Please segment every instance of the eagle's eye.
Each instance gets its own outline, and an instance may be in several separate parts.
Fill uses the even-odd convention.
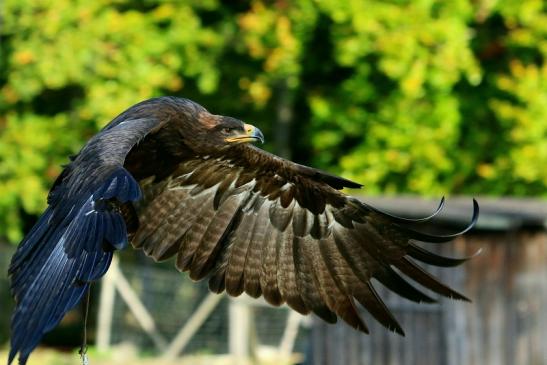
[[[229,134],[236,130],[238,128],[230,127],[224,127],[223,130],[223,132]]]

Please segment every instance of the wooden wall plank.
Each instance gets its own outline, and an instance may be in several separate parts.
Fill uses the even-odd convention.
[[[476,233],[459,239],[452,245],[440,249],[439,253],[451,256],[471,255],[482,247],[482,254],[459,267],[450,269],[427,268],[443,281],[471,298],[474,302],[470,303],[441,299],[439,305],[417,305],[398,297],[375,282],[375,287],[399,320],[408,335],[404,338],[388,332],[365,314],[371,332],[369,336],[358,333],[342,323],[330,326],[315,320],[312,329],[314,364],[381,365],[439,364],[456,365],[466,364],[473,365],[489,364],[494,365],[547,365],[547,233],[543,231],[522,232]]]

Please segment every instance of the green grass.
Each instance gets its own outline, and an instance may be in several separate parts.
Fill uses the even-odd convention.
[[[146,355],[137,352],[136,348],[130,345],[119,345],[106,352],[100,352],[91,347],[87,353],[90,365],[237,365],[245,365],[245,361],[237,361],[228,355],[195,354],[182,357],[172,361]],[[55,349],[47,348],[39,348],[33,352],[26,365],[81,365],[82,363],[77,350],[63,352]],[[288,359],[280,359],[274,356],[267,355],[261,356],[260,360],[253,362],[248,362],[249,365],[288,365],[295,362],[288,361]],[[7,359],[8,353],[8,349],[0,349],[0,363]]]

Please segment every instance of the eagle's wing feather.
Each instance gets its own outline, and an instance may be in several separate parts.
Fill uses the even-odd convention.
[[[439,266],[454,266],[466,260],[441,257],[422,248],[411,241],[446,242],[474,226],[479,208],[474,202],[474,214],[470,226],[461,233],[445,236],[435,236],[417,231],[410,226],[428,219],[406,219],[384,213],[338,191],[345,186],[359,186],[350,181],[281,159],[251,146],[240,146],[219,157],[196,158],[181,163],[175,172],[164,181],[156,182],[152,179],[141,182],[146,197],[137,207],[140,225],[132,241],[133,245],[159,261],[175,255],[178,270],[189,272],[191,278],[197,280],[208,277],[210,290],[237,296],[244,292],[253,297],[262,296],[275,306],[285,302],[300,313],[314,313],[332,324],[338,315],[355,328],[368,331],[359,315],[356,302],[360,303],[381,323],[393,331],[403,333],[402,329],[380,298],[371,283],[372,277],[404,298],[419,302],[434,301],[400,276],[394,268],[428,289],[448,297],[466,299],[463,295],[449,288],[420,268],[412,259]]]
[[[48,197],[48,207],[37,223],[21,243],[13,257],[10,265],[11,289],[16,304],[11,323],[11,349],[8,363],[12,362],[18,352],[21,365],[25,363],[29,355],[39,342],[42,336],[56,326],[67,312],[77,304],[87,289],[90,281],[99,279],[109,267],[113,250],[123,248],[127,243],[127,233],[123,217],[110,205],[113,201],[123,203],[139,199],[141,194],[138,183],[123,166],[125,157],[132,147],[158,125],[154,119],[135,119],[122,122],[116,120],[89,141],[58,178]]]

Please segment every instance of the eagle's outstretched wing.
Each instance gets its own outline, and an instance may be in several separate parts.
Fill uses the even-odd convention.
[[[127,234],[124,221],[113,202],[123,203],[140,199],[141,193],[138,183],[123,166],[126,155],[134,145],[160,125],[155,119],[125,119],[125,121],[116,120],[89,141],[58,178],[48,197],[48,207],[37,223],[21,243],[12,259],[9,270],[12,294],[16,302],[11,324],[11,349],[8,360],[10,364],[18,353],[20,364],[25,364],[28,357],[45,333],[54,328],[68,311],[78,304],[91,281],[99,279],[107,270],[110,264],[113,250],[125,247],[127,243]]]
[[[221,156],[191,159],[180,164],[174,173],[161,181],[150,179],[141,181],[145,198],[136,205],[140,224],[131,243],[159,261],[176,255],[176,267],[182,271],[188,271],[191,278],[197,280],[208,277],[210,290],[237,296],[244,292],[253,297],[263,296],[271,304],[278,305],[284,302],[300,313],[313,312],[328,322],[335,322],[338,316],[357,329],[367,332],[367,328],[357,311],[355,300],[368,310],[376,319],[388,328],[402,334],[403,330],[379,297],[370,282],[373,277],[399,295],[417,302],[433,302],[431,298],[417,289],[398,274],[396,269],[423,286],[444,296],[459,299],[467,298],[438,281],[418,266],[413,259],[438,266],[454,266],[466,260],[441,257],[422,248],[413,241],[446,242],[469,230],[478,218],[478,206],[475,200],[472,222],[463,232],[445,236],[437,236],[418,232],[415,226],[422,221],[395,217],[381,212],[337,190],[360,185],[347,180],[285,160],[249,145],[240,145]]]

